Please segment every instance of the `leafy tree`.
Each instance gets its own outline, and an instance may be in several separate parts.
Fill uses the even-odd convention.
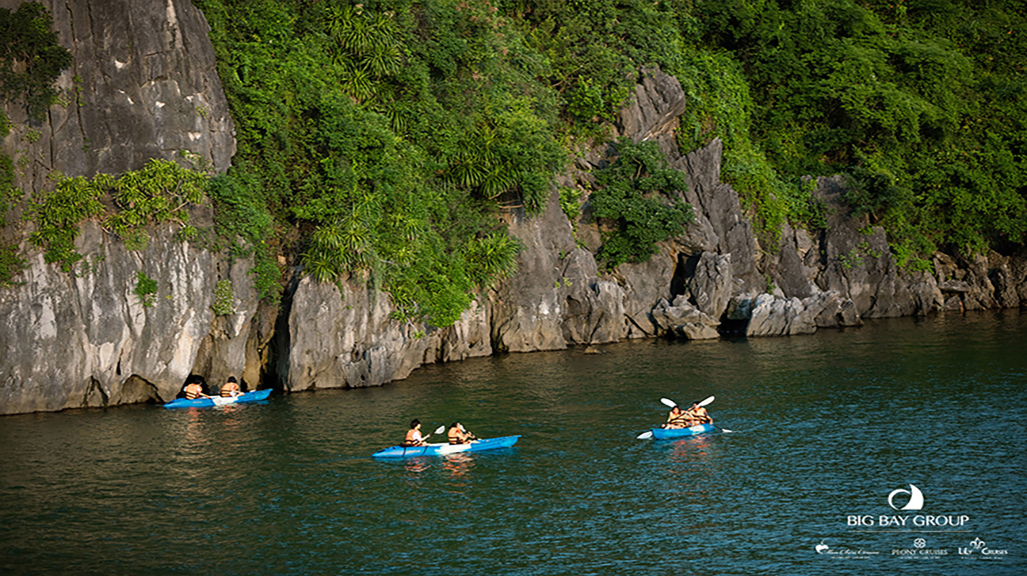
[[[56,101],[58,94],[52,85],[61,72],[71,64],[72,57],[69,51],[57,43],[57,35],[51,30],[53,18],[39,2],[24,2],[14,12],[0,7],[0,97],[7,101],[24,100],[31,118],[41,120],[48,107]]]
[[[637,145],[625,138],[617,143],[617,158],[610,166],[597,172],[596,177],[599,188],[591,197],[595,216],[602,221],[610,221],[610,231],[606,233],[599,255],[610,268],[625,262],[646,262],[657,251],[654,244],[684,232],[684,225],[694,221],[694,214],[691,207],[680,198],[680,191],[688,188],[683,173],[667,168],[662,152],[656,142],[643,142]]]

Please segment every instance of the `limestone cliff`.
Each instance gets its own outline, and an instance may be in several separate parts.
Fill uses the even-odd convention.
[[[1015,307],[1027,300],[1027,259],[988,255],[968,261],[937,254],[932,272],[905,272],[890,257],[885,233],[847,212],[840,178],[819,179],[816,194],[829,209],[826,230],[782,229],[778,246],[761,246],[735,189],[719,179],[723,145],[718,139],[682,155],[673,134],[687,102],[678,80],[653,70],[643,75],[615,127],[618,136],[658,142],[670,166],[686,173],[688,186],[676,193],[693,207],[695,219],[681,236],[662,242],[650,261],[603,271],[594,259],[602,238],[588,202],[592,170],[610,162],[613,151],[604,142],[582,149],[572,168],[559,177],[559,185],[582,191],[581,216],[571,223],[562,211],[555,187],[542,213],[534,217],[514,208],[502,216],[523,246],[516,273],[477,299],[456,324],[444,329],[398,319],[390,299],[370,278],[354,277],[338,285],[318,283],[295,268],[280,307],[258,302],[246,261],[232,261],[175,239],[175,226],[153,227],[147,247],[132,251],[92,220],[85,223],[75,248],[86,257],[73,275],[63,272],[26,244],[20,246],[30,261],[17,286],[0,291],[0,414],[166,400],[176,395],[187,376],[198,373],[214,385],[229,375],[241,375],[248,387],[274,385],[290,391],[379,385],[406,376],[420,365],[505,352],[524,352],[658,336],[704,339],[738,332],[752,337],[811,333],[819,328],[858,325],[861,319],[1000,306]],[[62,44],[73,50],[74,64],[57,82],[65,96],[42,123],[33,123],[15,106],[4,106],[15,127],[2,149],[16,160],[16,185],[30,193],[43,189],[51,172],[86,176],[137,169],[149,158],[178,158],[184,149],[217,171],[227,169],[236,146],[203,15],[186,0],[144,3],[121,0],[48,2]],[[218,283],[230,281],[229,310],[214,306]],[[156,293],[145,300],[136,293],[140,276],[157,280]],[[209,224],[210,214],[197,206],[194,216]]]
[[[15,184],[29,193],[42,189],[49,175],[55,171],[70,176],[123,172],[138,169],[150,158],[180,159],[183,151],[193,154],[202,164],[221,172],[227,169],[235,152],[234,128],[216,68],[207,22],[202,13],[187,0],[140,2],[125,0],[42,1],[52,16],[59,43],[70,50],[74,60],[55,82],[62,95],[42,123],[29,120],[23,107],[8,102],[3,106],[12,124],[12,133],[3,141],[3,148],[16,162]],[[22,0],[0,0],[0,7],[15,10]]]
[[[85,257],[71,275],[44,261],[42,255],[23,241],[33,229],[19,220],[24,203],[8,213],[4,239],[20,238],[29,263],[14,287],[0,290],[0,414],[172,399],[195,368],[212,380],[248,373],[251,385],[258,384],[260,353],[251,329],[258,304],[246,261],[232,261],[174,240],[175,227],[163,226],[149,231],[151,238],[144,250],[129,250],[92,220],[84,223],[75,249]],[[125,0],[42,2],[52,14],[59,42],[73,53],[73,64],[56,81],[62,95],[42,122],[29,120],[23,106],[5,101],[4,110],[13,125],[2,150],[15,161],[15,185],[30,195],[43,189],[52,175],[83,176],[140,169],[149,158],[183,160],[183,151],[204,168],[225,171],[235,150],[232,122],[218,76],[205,17],[187,0],[142,3]],[[216,317],[211,308],[218,281],[231,281],[231,313]],[[158,282],[148,306],[135,293],[141,275]],[[193,216],[198,224],[209,223],[210,212],[198,208]],[[1,7],[14,9],[21,1],[0,0]]]

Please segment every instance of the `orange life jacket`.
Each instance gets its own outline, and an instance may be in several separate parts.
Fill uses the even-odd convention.
[[[689,419],[688,412],[684,411],[680,411],[677,416],[674,416],[672,412],[668,417],[668,424],[676,426],[685,426]]]
[[[238,383],[232,382],[228,382],[221,387],[220,394],[223,397],[230,397],[236,395],[240,392],[240,388]]]
[[[407,432],[404,440],[403,445],[408,446],[415,446],[421,444],[423,441],[419,431],[415,429],[412,429]]]
[[[447,432],[448,440],[450,445],[455,445],[465,443],[467,442],[462,438],[463,434],[458,428],[452,428]]]
[[[702,423],[710,422],[711,420],[707,412],[704,408],[700,406],[695,409],[694,414],[695,418]]]

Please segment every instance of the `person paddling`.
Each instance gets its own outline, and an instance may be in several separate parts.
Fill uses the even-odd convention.
[[[711,424],[712,420],[705,408],[701,406],[699,401],[695,401],[685,414],[687,415],[688,420],[695,422],[697,424]]]
[[[239,385],[235,377],[230,376],[220,390],[220,396],[225,397],[233,397],[241,394],[242,393]]]
[[[190,400],[201,398],[208,398],[209,396],[203,392],[203,389],[200,383],[196,381],[192,381],[185,386],[184,390],[186,398]]]
[[[684,428],[689,426],[687,413],[678,406],[674,406],[669,413],[667,422],[661,427],[668,429],[677,429]]]
[[[468,443],[473,440],[477,439],[474,435],[466,431],[459,422],[453,422],[450,427],[447,433],[448,440],[451,445]]]
[[[421,424],[418,419],[413,419],[410,424],[410,430],[407,431],[403,444],[405,446],[420,446],[426,444],[420,432]]]

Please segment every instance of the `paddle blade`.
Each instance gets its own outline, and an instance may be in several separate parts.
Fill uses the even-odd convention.
[[[678,406],[675,402],[667,398],[661,398],[660,402],[667,406],[672,408]]]
[[[434,434],[440,434],[444,433],[446,428],[445,425],[443,425],[439,427],[434,431]]]
[[[703,407],[713,402],[715,398],[715,396],[711,396],[701,401],[698,405],[699,407]]]
[[[648,439],[653,437],[653,435],[652,431],[647,431],[637,436],[637,439]]]
[[[721,427],[721,431],[724,433],[734,433],[732,432],[734,431],[722,428]]]

